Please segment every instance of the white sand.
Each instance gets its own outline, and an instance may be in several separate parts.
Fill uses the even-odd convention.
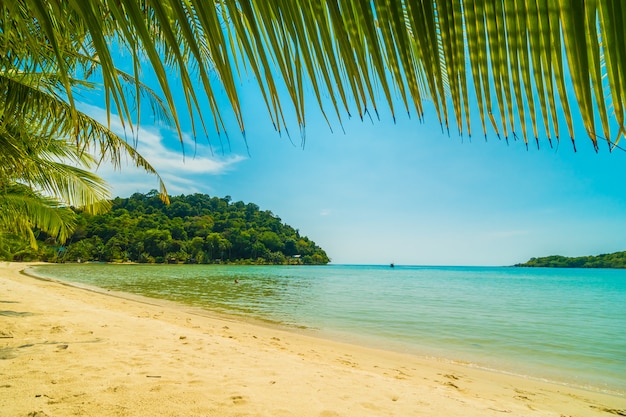
[[[626,415],[626,398],[484,371],[456,364],[328,341],[270,327],[264,327],[235,320],[199,315],[182,307],[123,298],[29,277],[18,273],[26,264],[4,263],[0,265],[0,416],[323,416],[605,416]]]

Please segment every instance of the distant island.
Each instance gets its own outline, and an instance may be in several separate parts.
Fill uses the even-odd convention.
[[[562,268],[617,268],[621,269],[626,268],[626,251],[604,254],[595,256],[567,257],[558,255],[536,258],[532,258],[527,262],[514,265],[516,267],[539,267]]]
[[[327,264],[330,260],[325,251],[293,227],[283,223],[281,219],[270,211],[260,209],[255,203],[232,202],[230,196],[220,198],[202,194],[183,195],[170,197],[171,204],[167,205],[161,201],[156,190],[146,194],[136,193],[129,198],[114,198],[111,211],[101,215],[93,215],[77,212],[77,225],[71,238],[63,245],[52,242],[42,232],[39,236],[39,250],[34,250],[23,243],[21,251],[13,251],[9,260],[41,260],[49,262],[109,262],[213,264],[220,263],[249,264],[312,264],[316,265]]]

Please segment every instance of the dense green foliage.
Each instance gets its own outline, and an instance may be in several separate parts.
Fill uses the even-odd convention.
[[[596,256],[566,257],[557,255],[537,258],[531,258],[528,262],[514,265],[517,267],[543,267],[566,268],[626,268],[626,251],[609,254],[603,254]]]
[[[47,260],[67,262],[84,261],[161,263],[234,263],[289,264],[327,264],[329,259],[323,250],[297,230],[282,223],[280,218],[267,211],[261,211],[256,204],[231,201],[230,197],[219,198],[201,194],[172,197],[170,206],[164,204],[154,190],[146,195],[138,193],[129,198],[117,198],[112,201],[112,210],[98,216],[79,211],[77,218],[77,227],[65,247],[57,247],[55,253],[41,252],[41,257]]]
[[[440,126],[465,134],[494,132],[500,137],[528,140],[574,138],[573,108],[579,114],[595,148],[603,135],[611,150],[626,133],[626,24],[626,2],[613,0],[496,1],[456,0],[340,0],[218,0],[97,0],[83,1],[15,0],[0,2],[0,190],[0,254],[14,246],[13,233],[29,237],[36,252],[33,229],[43,230],[62,241],[73,227],[73,217],[64,208],[70,205],[96,209],[103,199],[96,175],[80,183],[57,171],[42,148],[46,144],[75,146],[60,162],[90,156],[97,162],[107,159],[120,168],[120,156],[128,156],[138,166],[154,174],[154,168],[138,154],[125,134],[136,140],[142,109],[151,109],[157,120],[171,122],[182,141],[186,133],[178,115],[183,112],[189,117],[192,136],[225,132],[227,125],[223,111],[230,108],[241,132],[246,132],[240,93],[250,85],[240,75],[251,76],[266,105],[268,118],[277,131],[287,131],[288,115],[293,114],[304,136],[309,93],[329,123],[357,114],[362,119],[387,107],[393,118],[406,112],[421,119],[431,112],[426,106],[433,105]],[[100,89],[107,115],[106,127],[76,107],[77,99],[93,88]],[[110,130],[113,121],[124,127],[124,138]],[[155,89],[141,84],[147,74]],[[175,97],[183,97],[186,104],[181,109]],[[165,185],[160,182],[162,197],[166,200]],[[478,114],[481,129],[472,121]]]
[[[574,139],[573,100],[596,150],[601,131],[611,150],[626,133],[626,29],[626,2],[613,0],[497,1],[443,0],[360,1],[274,0],[223,0],[212,2],[197,0],[99,0],[81,1],[15,0],[0,2],[0,185],[12,188],[0,196],[0,256],[12,256],[21,239],[12,237],[12,233],[33,238],[33,229],[45,230],[61,241],[73,226],[71,216],[58,215],[67,205],[100,206],[96,176],[79,187],[32,157],[48,162],[37,145],[63,143],[77,147],[70,158],[93,154],[95,161],[110,160],[119,167],[120,156],[127,155],[138,166],[156,173],[127,141],[109,130],[113,119],[136,138],[142,108],[151,108],[159,121],[171,121],[182,142],[184,134],[178,115],[182,110],[190,117],[193,136],[227,130],[222,108],[230,108],[242,133],[245,129],[241,100],[242,73],[250,74],[264,99],[269,119],[277,131],[287,131],[287,114],[294,114],[303,133],[306,125],[305,92],[311,93],[327,121],[357,114],[361,119],[387,106],[393,116],[406,112],[424,118],[427,103],[432,104],[442,127],[470,135],[477,130],[469,109],[479,115],[482,134],[493,130],[499,137],[557,141],[562,137]],[[105,127],[75,106],[84,89],[96,88],[95,81],[101,88],[108,121]],[[271,253],[283,253],[274,245],[256,240],[238,254],[266,259],[259,242]],[[238,242],[224,230],[213,231],[232,243],[227,259],[238,259],[232,253]],[[147,72],[155,80],[156,92],[141,83]],[[179,110],[174,96],[184,97],[187,106]],[[212,247],[209,258],[216,256]]]

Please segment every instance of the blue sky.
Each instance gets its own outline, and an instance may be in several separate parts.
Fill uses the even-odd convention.
[[[220,197],[230,195],[234,201],[252,202],[273,213],[324,248],[334,263],[365,264],[449,265],[510,265],[533,257],[557,254],[577,256],[626,250],[626,186],[623,175],[626,171],[626,152],[619,150],[609,153],[605,144],[595,153],[580,122],[576,124],[577,154],[573,150],[568,137],[552,150],[544,139],[539,150],[533,143],[528,148],[520,141],[507,143],[490,134],[486,142],[482,134],[462,138],[453,130],[443,134],[433,109],[428,107],[424,123],[400,113],[395,123],[388,112],[381,109],[380,120],[344,119],[345,134],[336,122],[331,131],[313,102],[308,108],[305,146],[301,147],[301,138],[294,118],[289,119],[291,137],[275,133],[254,82],[244,80],[240,86],[246,126],[247,146],[235,123],[229,122],[229,140],[223,138],[223,150],[216,135],[211,135],[212,150],[203,135],[192,141],[190,124],[183,119],[183,128],[187,134],[184,161],[178,136],[169,128],[144,121],[139,136],[138,151],[159,170],[172,196],[199,192]],[[98,172],[112,185],[112,195],[125,197],[157,188],[156,179],[129,166],[118,173],[104,165]],[[95,96],[84,110],[102,120],[104,112]],[[478,133],[480,122],[475,118],[473,126]],[[178,98],[184,110],[183,97]]]

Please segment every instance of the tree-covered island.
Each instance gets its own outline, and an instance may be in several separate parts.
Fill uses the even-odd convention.
[[[516,264],[515,267],[541,267],[564,268],[617,268],[621,269],[626,268],[626,251],[604,254],[594,256],[568,257],[557,255],[535,258],[534,257],[525,263]]]
[[[164,204],[155,190],[145,194],[137,193],[128,198],[114,198],[110,212],[97,215],[77,211],[77,224],[72,235],[64,245],[59,245],[44,233],[40,232],[38,249],[32,249],[27,242],[17,236],[12,239],[12,247],[0,248],[0,257],[9,260],[41,260],[55,262],[82,262],[86,261],[156,263],[230,263],[253,264],[326,264],[330,261],[325,251],[305,236],[301,236],[298,230],[284,223],[270,211],[262,211],[255,203],[232,202],[230,197],[219,198],[201,194],[183,195],[170,198],[171,204]]]

